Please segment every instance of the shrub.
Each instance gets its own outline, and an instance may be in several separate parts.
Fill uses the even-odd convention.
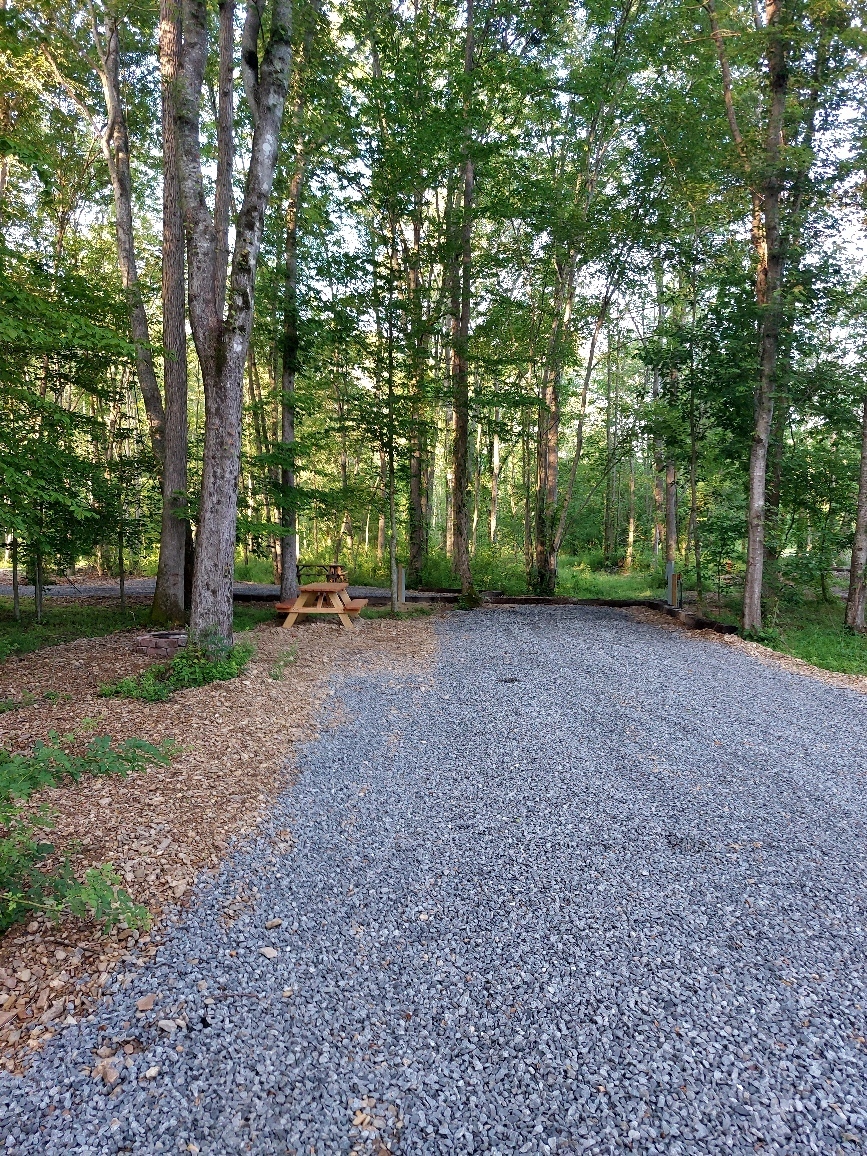
[[[53,825],[53,813],[45,805],[33,811],[24,808],[32,793],[69,779],[78,782],[83,775],[128,774],[154,764],[168,764],[177,747],[168,739],[158,747],[140,740],[129,740],[114,748],[109,736],[94,737],[82,755],[69,750],[77,736],[51,733],[49,743],[37,742],[31,754],[11,754],[0,749],[0,931],[32,910],[40,910],[57,919],[64,913],[80,916],[91,915],[107,929],[122,921],[128,926],[148,927],[150,918],[145,906],[133,903],[111,863],[88,869],[82,882],[75,879],[66,857],[54,872],[43,871],[43,866],[56,850],[43,836]]]
[[[99,692],[103,697],[123,697],[155,702],[167,700],[175,691],[205,685],[214,681],[226,681],[236,677],[244,671],[254,652],[253,644],[245,642],[230,646],[209,642],[189,646],[168,662],[154,665],[138,675],[125,678],[115,683],[102,685]]]

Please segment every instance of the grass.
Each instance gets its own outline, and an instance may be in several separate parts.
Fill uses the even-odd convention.
[[[289,667],[296,661],[298,654],[298,649],[297,644],[294,644],[279,655],[273,662],[268,674],[272,680],[279,681],[283,679]]]
[[[24,655],[46,647],[85,638],[97,638],[123,630],[146,629],[149,624],[149,605],[133,604],[123,611],[113,599],[98,604],[81,605],[70,600],[46,599],[42,623],[36,623],[33,599],[21,600],[22,617],[19,622],[13,618],[11,598],[0,597],[0,663],[12,655]],[[273,606],[251,603],[237,603],[234,608],[234,631],[239,632],[249,631],[259,624],[274,619]],[[15,709],[20,704],[8,701],[0,702],[0,711]]]
[[[775,619],[761,640],[771,648],[801,659],[821,669],[855,675],[867,675],[867,637],[847,630],[844,623],[844,604],[838,600],[830,603],[806,599],[781,606]]]
[[[23,655],[45,647],[84,638],[98,638],[118,631],[139,628],[148,622],[149,607],[142,605],[132,605],[123,610],[116,604],[96,605],[81,605],[74,602],[46,599],[42,623],[37,623],[33,599],[21,599],[21,621],[16,621],[13,616],[11,598],[1,597],[0,602],[0,662],[13,654]]]
[[[558,595],[579,598],[597,598],[628,599],[637,598],[658,599],[664,596],[664,589],[659,587],[656,572],[611,573],[591,570],[583,564],[571,567],[566,563],[559,568],[557,590]]]

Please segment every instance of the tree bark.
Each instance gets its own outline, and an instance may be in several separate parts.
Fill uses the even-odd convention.
[[[293,457],[295,437],[295,410],[294,399],[299,349],[297,275],[298,222],[303,185],[305,160],[302,146],[299,141],[287,199],[285,252],[286,260],[286,294],[283,323],[283,350],[281,392],[281,432],[282,452],[287,458],[281,469],[281,487],[284,499],[281,509],[281,522],[283,529],[281,540],[282,573],[281,586],[281,600],[286,601],[296,598],[298,591],[297,566],[298,558],[297,535],[297,512],[294,502],[295,474]]]
[[[214,222],[217,249],[215,263],[215,294],[217,310],[221,319],[224,315],[229,254],[228,234],[232,209],[232,178],[234,147],[234,62],[233,57],[235,0],[219,0],[219,54],[218,149],[214,204]]]
[[[495,430],[492,436],[491,445],[491,485],[489,523],[489,534],[490,544],[492,548],[496,546],[497,542],[499,486],[501,466],[500,459],[500,440],[498,432]],[[494,418],[497,423],[500,419],[500,412],[497,408]]]
[[[630,453],[629,468],[628,493],[628,518],[626,550],[624,564],[624,572],[629,573],[632,569],[634,558],[635,524],[635,462],[634,455]]]
[[[865,603],[867,603],[867,582],[865,582],[865,566],[867,566],[867,397],[863,402],[860,468],[855,527],[850,570],[849,587],[845,618],[846,625],[851,629],[861,632],[865,631]]]
[[[782,319],[781,292],[784,269],[784,250],[780,225],[781,194],[783,185],[782,152],[784,141],[784,119],[789,79],[786,45],[781,27],[784,0],[766,0],[764,27],[767,35],[765,61],[770,100],[761,166],[754,168],[737,121],[733,90],[733,79],[713,0],[704,0],[723,80],[723,99],[730,130],[750,191],[752,206],[751,242],[757,258],[756,299],[760,314],[759,370],[754,399],[754,426],[749,465],[749,490],[747,516],[747,561],[742,622],[745,633],[755,633],[762,629],[762,596],[765,549],[765,519],[767,462],[775,399],[778,353]]]
[[[163,373],[165,399],[165,456],[162,480],[163,503],[157,580],[151,615],[153,622],[161,624],[180,623],[185,619],[185,561],[189,522],[183,515],[186,509],[188,434],[187,399],[188,395],[185,322],[184,241],[177,163],[177,146],[170,90],[176,82],[180,59],[180,19],[174,0],[160,0],[160,46],[163,164],[163,244],[162,265]]]
[[[120,84],[119,16],[110,13],[106,19],[104,38],[100,33],[94,17],[92,24],[93,41],[100,60],[99,74],[108,118],[99,139],[108,169],[113,192],[118,260],[136,358],[137,375],[147,416],[152,447],[159,472],[163,470],[165,458],[165,414],[155,371],[147,316],[141,294],[138,276],[132,206],[132,185],[129,137]]]
[[[189,259],[189,317],[201,369],[205,401],[205,430],[202,482],[190,628],[192,637],[232,640],[232,602],[240,454],[243,381],[253,317],[255,275],[266,206],[273,186],[279,137],[291,63],[291,9],[288,0],[273,0],[268,41],[262,60],[245,58],[245,77],[253,77],[247,96],[256,118],[242,204],[236,218],[226,321],[217,297],[218,243],[216,224],[206,202],[200,143],[200,104],[208,51],[208,18],[205,0],[185,0],[183,11],[183,55],[179,79],[172,91],[178,143],[181,196]],[[261,14],[253,0],[248,3],[244,43],[256,43]],[[256,26],[256,35],[250,35],[250,24]]]
[[[472,578],[470,570],[468,514],[469,398],[468,345],[471,302],[472,246],[472,216],[474,205],[475,168],[470,149],[470,127],[465,123],[462,212],[452,289],[452,375],[454,422],[453,460],[454,464],[453,503],[454,564],[464,595],[472,591]],[[466,28],[464,57],[465,113],[468,109],[470,77],[474,67],[474,0],[466,0]]]

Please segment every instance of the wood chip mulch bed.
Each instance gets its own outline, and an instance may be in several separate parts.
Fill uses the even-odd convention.
[[[115,742],[137,737],[154,743],[172,737],[183,749],[170,763],[127,778],[105,776],[39,792],[30,802],[47,804],[58,813],[50,839],[61,852],[68,849],[78,878],[88,866],[113,862],[133,898],[149,907],[155,923],[148,934],[118,932],[107,936],[89,922],[69,918],[56,925],[39,916],[9,929],[0,939],[0,1062],[12,1072],[65,1024],[76,1022],[92,1008],[118,963],[141,964],[157,950],[161,918],[182,903],[200,872],[218,868],[231,840],[252,831],[271,800],[292,781],[292,745],[315,739],[317,723],[331,726],[336,718],[317,716],[331,675],[426,666],[435,650],[435,636],[430,619],[396,620],[364,619],[353,632],[322,621],[286,630],[268,623],[242,636],[254,640],[258,651],[243,676],[177,693],[164,704],[98,697],[99,685],[145,669],[150,662],[134,652],[135,632],[59,645],[0,664],[0,699],[36,698],[32,705],[0,715],[0,746],[24,752],[53,731],[78,735],[83,744],[96,734],[109,734]],[[285,662],[282,677],[274,678],[279,660],[295,647],[298,655]]]

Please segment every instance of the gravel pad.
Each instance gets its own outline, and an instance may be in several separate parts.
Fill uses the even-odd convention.
[[[373,675],[337,686],[345,710],[306,752],[298,785],[282,798],[260,838],[235,853],[218,880],[204,885],[154,961],[119,978],[99,1015],[52,1040],[25,1078],[0,1080],[0,1136],[14,1153],[376,1154],[515,1153],[853,1153],[867,1142],[864,781],[867,770],[867,698],[767,666],[722,645],[640,624],[608,609],[536,607],[452,615],[438,625],[442,644],[436,665],[414,677]],[[136,1002],[153,993],[154,1010],[136,1011]]]

